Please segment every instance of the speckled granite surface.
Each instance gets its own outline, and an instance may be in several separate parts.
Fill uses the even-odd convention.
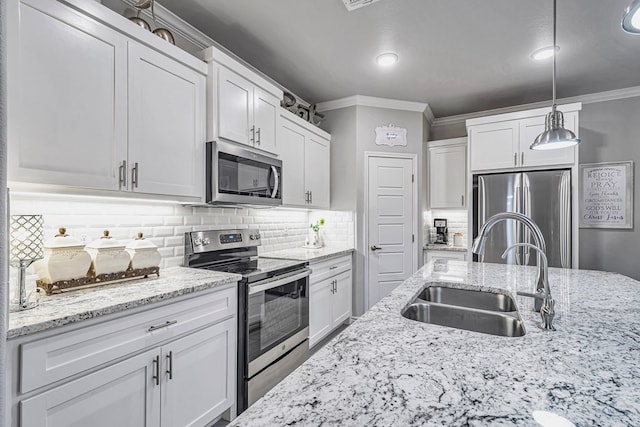
[[[9,322],[8,338],[13,338],[113,313],[119,312],[198,291],[229,285],[240,280],[241,275],[178,267],[160,270],[160,276],[71,291],[51,296],[42,295],[39,307],[24,312],[10,313]]]
[[[346,248],[324,247],[317,249],[307,249],[300,247],[301,248],[296,248],[270,252],[260,254],[260,257],[269,258],[289,259],[312,262],[313,261],[319,261],[333,257],[343,255],[348,255],[355,250],[352,248]]]
[[[531,416],[533,410],[547,410],[563,416],[580,426],[638,426],[640,420],[640,282],[617,274],[591,271],[550,269],[550,281],[557,312],[555,333],[537,329],[538,314],[531,311],[533,302],[525,297],[515,297],[527,330],[522,338],[501,337],[416,322],[402,317],[399,313],[428,282],[445,282],[452,286],[475,286],[513,294],[518,290],[533,290],[536,268],[450,261],[439,261],[427,265],[386,297],[233,422],[237,426],[329,425],[334,426],[419,426],[427,425],[468,426],[538,425]]]
[[[465,246],[459,246],[461,247],[451,245],[437,244],[426,244],[428,245],[424,245],[423,249],[426,250],[450,251],[453,252],[467,252],[467,247]]]

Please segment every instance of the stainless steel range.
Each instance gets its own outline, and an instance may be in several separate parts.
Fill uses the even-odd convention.
[[[238,349],[237,380],[237,411],[241,413],[308,358],[309,290],[308,277],[311,271],[306,262],[276,259],[265,259],[257,257],[257,248],[261,243],[260,231],[254,229],[214,230],[185,233],[184,266],[241,274],[238,291]]]

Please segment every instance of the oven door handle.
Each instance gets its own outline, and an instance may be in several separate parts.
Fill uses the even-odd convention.
[[[298,280],[309,276],[311,272],[311,269],[305,268],[298,273],[284,277],[280,278],[276,280],[268,279],[258,282],[249,286],[249,295],[251,295],[284,285]]]

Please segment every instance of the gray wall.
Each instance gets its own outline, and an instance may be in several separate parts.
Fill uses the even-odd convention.
[[[0,425],[4,425],[6,402],[5,388],[6,378],[6,333],[8,325],[8,293],[9,288],[7,218],[8,212],[7,199],[7,178],[6,174],[7,168],[6,121],[7,117],[6,112],[6,18],[6,1],[0,1]]]
[[[423,113],[380,108],[356,106],[326,112],[322,127],[332,134],[331,159],[331,209],[340,210],[352,210],[356,212],[356,251],[354,257],[354,277],[353,312],[356,317],[365,312],[365,299],[364,266],[365,256],[369,254],[364,247],[365,232],[364,225],[364,171],[366,166],[364,155],[365,151],[412,154],[417,154],[418,166],[416,181],[418,185],[418,206],[423,206],[423,189],[424,154],[423,143],[426,138],[423,126]],[[408,146],[404,147],[379,146],[375,144],[375,127],[391,124],[407,129]],[[422,217],[421,212],[416,212],[419,222],[416,236],[418,247],[422,247]]]
[[[584,269],[592,269],[617,272],[640,280],[639,252],[640,248],[640,138],[640,97],[584,105],[579,117],[580,123],[580,163],[588,163],[631,160],[635,161],[634,204],[634,230],[581,229],[579,234],[580,244],[579,268]]]

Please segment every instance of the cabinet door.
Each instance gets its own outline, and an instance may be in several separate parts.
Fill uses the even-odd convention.
[[[275,97],[267,93],[255,88],[254,95],[254,115],[255,137],[255,147],[271,153],[276,153],[276,136],[277,122],[279,118],[278,110],[279,104],[279,100]]]
[[[305,181],[304,177],[305,173],[305,132],[297,126],[286,120],[283,120],[279,130],[278,145],[279,156],[283,162],[282,171],[282,193],[284,205],[305,206]]]
[[[154,380],[155,369],[154,358],[159,355],[159,349],[154,349],[126,360],[22,401],[20,405],[20,425],[26,427],[83,427],[87,426],[98,427],[125,427],[158,426],[160,422],[160,387]]]
[[[224,138],[231,141],[253,146],[253,137],[250,133],[250,129],[253,125],[254,117],[253,117],[254,87],[250,82],[226,68],[220,66],[218,74],[218,134],[220,138]]]
[[[149,48],[130,42],[129,47],[129,161],[130,189],[137,192],[182,196],[203,197],[202,184],[204,180],[205,100],[205,76]],[[137,163],[137,172],[132,171]]]
[[[335,290],[333,297],[333,326],[334,328],[351,317],[351,306],[352,284],[352,275],[350,270],[331,279],[336,281]]]
[[[330,206],[330,148],[329,141],[320,138],[313,135],[309,135],[305,142],[305,183],[306,191],[311,191],[311,201],[310,205],[314,207],[328,209]]]
[[[43,0],[28,0],[20,2],[8,2],[9,13],[8,54],[8,129],[9,179],[15,181],[117,190],[119,186],[118,173],[119,163],[126,158],[127,85],[126,70],[126,40],[123,36],[58,2]]]
[[[520,135],[521,165],[526,167],[533,166],[548,166],[568,164],[573,164],[575,160],[575,154],[578,147],[569,147],[560,149],[546,150],[532,150],[529,148],[537,136],[545,130],[545,116],[522,120],[520,123]],[[576,133],[578,112],[564,113],[565,124],[565,128],[570,130]]]
[[[456,146],[429,148],[429,204],[431,208],[465,208],[466,180],[466,147],[461,145]]]
[[[505,122],[493,123],[483,125],[473,126],[469,128],[469,142],[471,170],[476,171],[484,170],[513,168],[519,166],[519,157],[518,153],[519,147],[519,129],[517,121],[509,121]]]
[[[311,347],[318,343],[323,338],[329,334],[332,328],[332,313],[333,295],[332,291],[333,287],[332,282],[333,278],[310,284],[309,311],[309,346]]]
[[[236,335],[236,318],[232,318],[163,346],[162,393],[162,401],[161,426],[171,427],[176,426],[204,426],[233,405],[235,393]]]

